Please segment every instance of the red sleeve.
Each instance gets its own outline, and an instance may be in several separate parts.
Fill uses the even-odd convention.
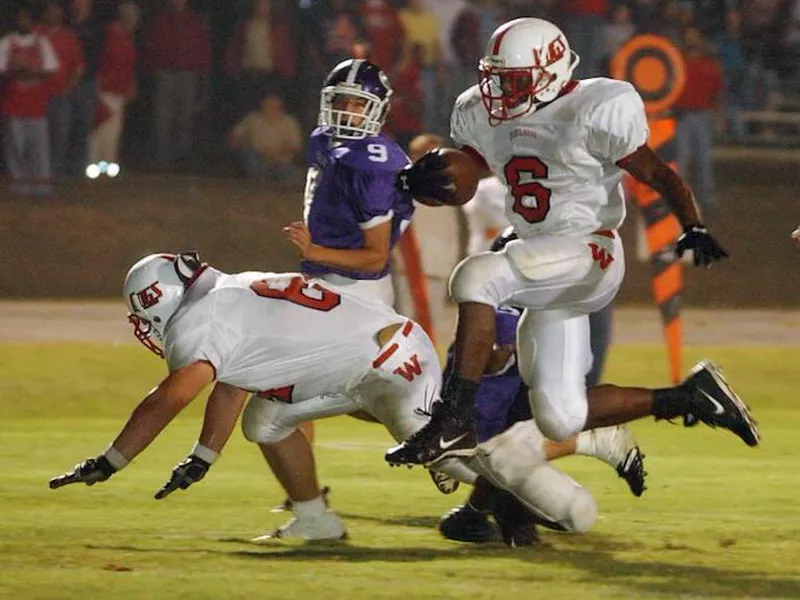
[[[460,147],[459,149],[471,157],[475,162],[478,167],[483,170],[490,170],[490,168],[484,157],[475,149],[470,146],[465,145]]]

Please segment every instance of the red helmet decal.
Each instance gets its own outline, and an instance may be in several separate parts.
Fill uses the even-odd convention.
[[[535,67],[546,67],[563,58],[566,51],[566,44],[563,36],[559,36],[549,43],[546,52],[546,54],[538,48],[532,48]]]
[[[157,304],[162,295],[162,292],[158,286],[158,282],[155,282],[140,291],[135,293],[137,299],[142,310],[148,309]]]

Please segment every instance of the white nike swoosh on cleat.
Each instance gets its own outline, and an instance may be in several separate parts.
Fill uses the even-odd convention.
[[[700,389],[699,391],[715,406],[715,414],[723,414],[725,411],[722,405],[714,398],[704,390]]]
[[[626,458],[624,462],[623,468],[623,472],[627,473],[630,469],[638,455],[638,449],[631,449]]]
[[[469,434],[465,432],[453,439],[445,442],[444,438],[440,437],[439,445],[442,450],[446,450],[464,438]]]

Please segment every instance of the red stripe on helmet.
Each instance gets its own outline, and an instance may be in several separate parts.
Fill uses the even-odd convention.
[[[498,54],[502,41],[506,34],[514,25],[514,21],[511,21],[504,26],[498,33],[493,46],[492,54]]]

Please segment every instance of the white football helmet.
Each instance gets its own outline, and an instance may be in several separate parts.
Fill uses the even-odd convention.
[[[196,253],[185,253],[177,254],[159,253],[144,257],[130,268],[124,280],[123,291],[128,312],[128,320],[133,324],[135,337],[146,347],[159,356],[163,357],[162,345],[165,328],[173,314],[177,311],[186,290],[207,267]]]
[[[486,54],[479,63],[479,88],[492,125],[521,116],[536,108],[540,104],[554,100],[571,78],[573,71],[579,62],[579,58],[571,49],[564,33],[550,21],[534,18],[519,18],[503,24],[494,31],[487,45]]]

